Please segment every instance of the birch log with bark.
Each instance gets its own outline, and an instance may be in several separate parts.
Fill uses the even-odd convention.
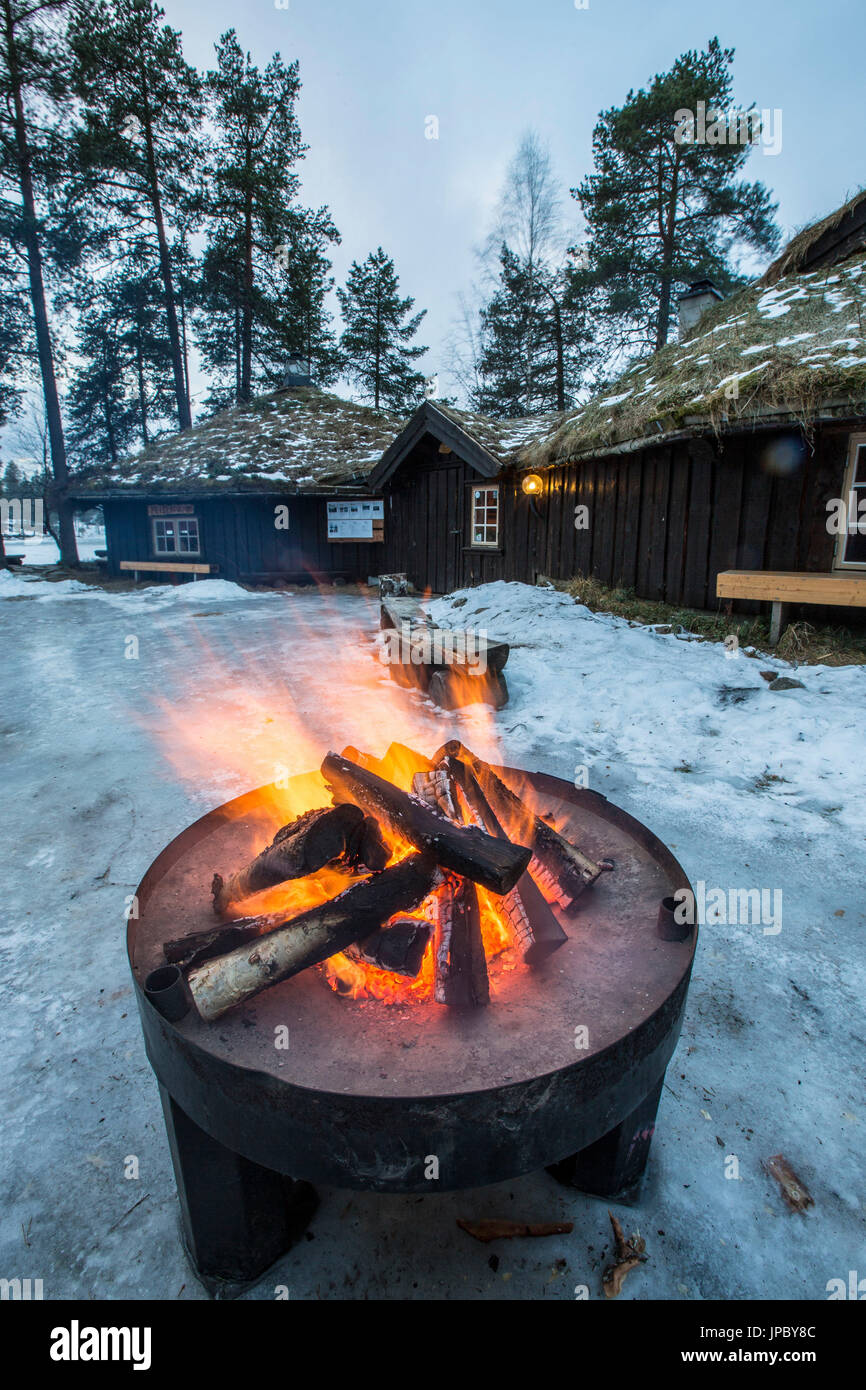
[[[229,1009],[270,986],[324,960],[372,934],[396,913],[413,909],[425,898],[438,879],[438,870],[433,859],[417,854],[355,885],[332,900],[307,911],[258,940],[197,966],[189,973],[188,980],[193,999],[201,1016],[208,1021],[218,1018]]]

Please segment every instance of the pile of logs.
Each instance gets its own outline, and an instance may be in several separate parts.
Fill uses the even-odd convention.
[[[309,811],[277,832],[270,845],[249,863],[225,877],[215,872],[212,885],[213,910],[219,921],[213,928],[164,944],[165,960],[182,968],[199,1015],[210,1021],[270,986],[341,952],[352,960],[411,979],[417,977],[432,940],[435,1001],[462,1009],[487,1004],[490,994],[478,888],[494,896],[515,950],[528,965],[538,965],[568,940],[553,908],[569,912],[578,896],[610,865],[592,860],[539,817],[504,784],[492,767],[452,740],[429,758],[394,744],[382,762],[353,748],[327,755],[320,768],[334,805]],[[301,913],[234,917],[237,907],[256,894],[295,879],[314,877],[325,868],[337,873],[343,890]],[[412,793],[404,791],[383,773],[396,762],[412,781]]]

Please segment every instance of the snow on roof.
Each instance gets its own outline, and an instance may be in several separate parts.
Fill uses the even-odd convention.
[[[142,452],[111,467],[79,470],[72,478],[76,493],[132,488],[154,490],[227,490],[316,492],[366,477],[405,422],[402,416],[365,407],[309,386],[278,390],[212,416],[184,432],[162,437]]]
[[[707,310],[685,341],[668,346],[629,368],[602,394],[540,429],[519,454],[519,467],[539,466],[652,441],[699,424],[717,430],[746,426],[770,414],[808,425],[825,408],[860,415],[866,391],[866,252],[861,251],[844,262],[812,272],[790,274],[768,287],[763,279]]]
[[[517,461],[526,447],[538,439],[541,432],[548,430],[562,417],[555,412],[527,417],[495,419],[477,412],[465,411],[435,400],[431,403],[464,430],[494,458],[505,466]]]

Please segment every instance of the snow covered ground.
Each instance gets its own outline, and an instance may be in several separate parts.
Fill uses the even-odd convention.
[[[58,547],[50,535],[29,537],[23,541],[7,536],[5,542],[7,552],[11,555],[23,555],[25,566],[55,565],[59,558]],[[79,560],[92,561],[95,557],[96,549],[105,548],[105,534],[103,529],[96,527],[87,527],[77,538]]]
[[[681,1041],[667,1075],[647,1181],[638,1207],[618,1209],[626,1231],[640,1228],[650,1258],[625,1283],[623,1299],[827,1298],[827,1281],[866,1271],[864,1240],[864,959],[862,731],[866,668],[792,668],[596,615],[555,591],[499,582],[433,602],[437,619],[480,628],[513,644],[507,671],[512,700],[493,720],[505,760],[570,778],[583,766],[590,785],[646,823],[671,846],[692,879],[713,887],[782,890],[782,930],[766,932],[761,923],[709,923],[703,928]],[[173,1182],[155,1082],[145,1057],[124,952],[123,903],[158,850],[203,810],[274,776],[274,748],[300,720],[310,744],[296,749],[301,767],[311,766],[311,750],[359,741],[371,678],[381,694],[371,752],[411,731],[435,746],[451,733],[477,745],[489,732],[481,710],[445,715],[395,687],[374,660],[375,607],[355,594],[251,594],[220,580],[120,594],[0,572],[0,738],[4,752],[1,1015],[4,1047],[0,1275],[43,1278],[45,1297],[203,1298],[178,1245]],[[567,1191],[542,1172],[496,1188],[421,1198],[325,1191],[312,1232],[247,1298],[272,1298],[275,1284],[288,1284],[292,1298],[574,1298],[578,1284],[598,1299],[610,1240],[606,1205]],[[574,1221],[572,1236],[481,1246],[455,1227],[456,1216]],[[791,1214],[760,1161],[782,1152],[811,1190],[816,1205],[804,1216]],[[771,692],[761,670],[793,675],[804,687]],[[174,766],[154,733],[160,723],[175,734]],[[344,650],[351,659],[339,666],[340,707],[332,708],[334,662]],[[129,1155],[139,1158],[139,1180],[123,1177]],[[224,756],[213,761],[213,729]]]

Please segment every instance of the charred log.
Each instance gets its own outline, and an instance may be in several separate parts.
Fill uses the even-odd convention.
[[[350,959],[374,965],[379,968],[405,977],[416,978],[420,970],[425,952],[433,930],[429,922],[414,917],[390,922],[366,938],[347,947],[345,953]]]
[[[396,913],[413,909],[430,891],[438,876],[434,861],[419,853],[349,888],[333,900],[309,910],[252,943],[248,943],[193,968],[187,977],[196,1008],[204,1019],[212,1020],[264,989],[342,951],[355,942],[367,938]]]
[[[471,770],[490,807],[507,834],[530,844],[535,858],[572,899],[576,899],[588,885],[592,884],[609,865],[591,859],[532,811],[505,784],[488,764],[477,758],[457,740],[452,740],[441,749],[434,759],[437,765],[446,757],[455,757],[466,763]]]
[[[217,873],[213,877],[212,890],[214,911],[219,915],[226,914],[230,906],[258,892],[289,880],[313,874],[344,853],[348,839],[358,831],[363,821],[363,813],[354,805],[311,809],[294,822],[283,827],[276,834],[271,844],[248,865],[225,880]]]
[[[531,875],[532,861],[529,869],[522,876],[513,890],[503,897],[501,906],[514,934],[517,946],[527,964],[538,964],[566,943],[568,938]],[[446,754],[441,761],[437,770],[451,779],[452,784],[458,786],[470,812],[489,834],[502,837],[504,831],[472,769],[461,759]]]
[[[453,1008],[470,1008],[489,1004],[489,984],[477,892],[474,883],[465,878],[449,874],[446,883],[437,898],[437,925],[435,955],[434,999]]]
[[[336,800],[353,802],[367,813],[377,816],[395,833],[403,837],[420,850],[431,855],[443,868],[472,879],[498,894],[509,891],[527,867],[532,851],[505,839],[496,839],[478,828],[455,825],[418,799],[403,792],[384,779],[333,753],[329,753],[320,768]]]
[[[268,919],[257,917],[237,919],[223,926],[166,942],[162,948],[166,962],[188,968],[193,965],[223,954],[256,938],[266,929],[262,924]],[[274,925],[282,925],[281,918]]]
[[[378,823],[372,816],[364,816],[360,824],[347,840],[344,856],[346,864],[354,868],[365,868],[372,872],[377,872],[385,868],[391,858],[391,852],[384,839]]]

